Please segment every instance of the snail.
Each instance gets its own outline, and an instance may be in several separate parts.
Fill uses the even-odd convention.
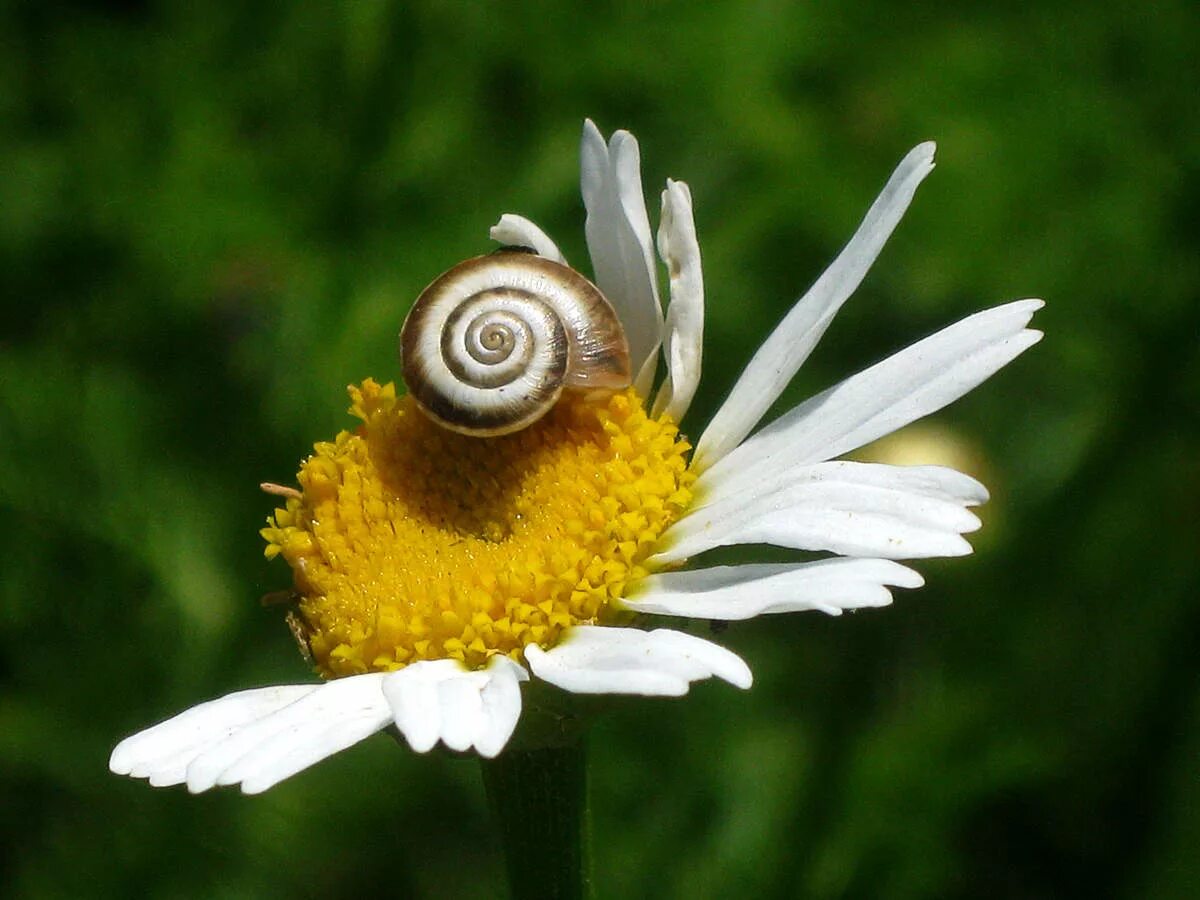
[[[485,437],[509,434],[533,424],[550,410],[564,389],[620,389],[632,384],[628,344],[615,310],[599,289],[581,274],[563,264],[519,249],[507,248],[489,255],[468,259],[439,276],[418,296],[399,333],[403,377],[420,409],[438,424],[462,434]]]

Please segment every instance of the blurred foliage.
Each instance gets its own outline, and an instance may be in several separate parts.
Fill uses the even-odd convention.
[[[256,529],[272,505],[256,482],[288,479],[308,446],[346,424],[344,384],[368,376],[395,378],[394,337],[407,306],[432,275],[488,247],[485,229],[505,210],[531,215],[578,261],[585,260],[575,147],[582,117],[639,135],[651,197],[667,175],[687,179],[694,193],[709,294],[706,379],[687,425],[699,430],[761,338],[846,239],[897,159],[919,139],[939,139],[939,167],[880,261],[781,404],[794,401],[963,314],[1019,296],[1046,296],[1044,344],[936,420],[994,490],[974,558],[922,565],[930,584],[890,608],[832,620],[811,613],[734,625],[718,637],[754,666],[753,691],[699,684],[685,701],[627,702],[592,733],[595,852],[601,897],[1182,897],[1200,894],[1200,713],[1197,509],[1200,504],[1200,184],[1195,5],[1075,3],[849,4],[602,2],[555,6],[470,3],[6,3],[0,59],[0,507],[6,552],[0,587],[0,875],[6,897],[495,896],[501,872],[475,764],[445,755],[416,756],[379,736],[254,799],[227,792],[195,797],[108,775],[106,757],[115,739],[212,694],[305,676],[279,615],[256,600],[289,580],[284,566],[263,561]]]

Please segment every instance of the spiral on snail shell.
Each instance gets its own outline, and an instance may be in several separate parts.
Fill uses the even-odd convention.
[[[459,263],[432,282],[417,299],[400,330],[400,354],[404,380],[421,410],[437,423],[456,432],[476,436],[504,435],[528,427],[548,412],[565,389],[620,389],[631,384],[628,344],[615,311],[597,287],[579,273],[565,265],[520,250],[508,249]]]

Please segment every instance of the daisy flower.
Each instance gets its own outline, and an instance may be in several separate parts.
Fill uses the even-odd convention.
[[[668,179],[655,242],[643,197],[638,142],[622,130],[606,141],[589,120],[582,134],[581,179],[593,280],[616,310],[628,341],[633,385],[621,391],[567,391],[544,418],[513,434],[483,438],[454,433],[422,414],[412,397],[370,380],[349,389],[358,427],[316,447],[264,530],[268,557],[282,556],[292,568],[297,609],[288,619],[323,682],[250,689],[206,702],[122,741],[110,756],[111,771],[197,792],[227,784],[255,794],[391,725],[420,753],[438,745],[491,758],[506,747],[522,712],[522,683],[534,678],[576,694],[684,695],[693,681],[715,676],[739,688],[751,687],[751,670],[737,654],[680,629],[639,627],[644,615],[734,621],[767,614],[816,609],[829,614],[891,603],[891,588],[919,588],[922,577],[897,561],[968,554],[965,535],[981,525],[970,509],[988,499],[983,484],[948,467],[869,464],[837,458],[940,409],[968,392],[1041,338],[1025,326],[1042,302],[1026,299],[974,314],[818,394],[761,428],[757,427],[867,272],[933,166],[934,144],[920,144],[902,160],[847,245],[756,353],[693,447],[677,430],[700,381],[704,288],[689,188]],[[688,563],[715,547],[764,543],[809,552],[805,561],[686,568]],[[492,239],[565,264],[555,242],[526,218],[506,214],[491,231]],[[659,260],[668,271],[669,299],[664,318],[659,293]],[[660,351],[667,374],[655,390]]]

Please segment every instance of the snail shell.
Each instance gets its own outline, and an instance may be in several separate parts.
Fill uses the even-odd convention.
[[[632,384],[628,345],[616,313],[599,289],[578,272],[558,262],[517,250],[506,250],[464,261],[440,276],[422,292],[405,320],[399,337],[403,378],[420,408],[437,423],[456,432],[477,436],[498,436],[524,429],[547,413],[565,388],[619,389]]]

